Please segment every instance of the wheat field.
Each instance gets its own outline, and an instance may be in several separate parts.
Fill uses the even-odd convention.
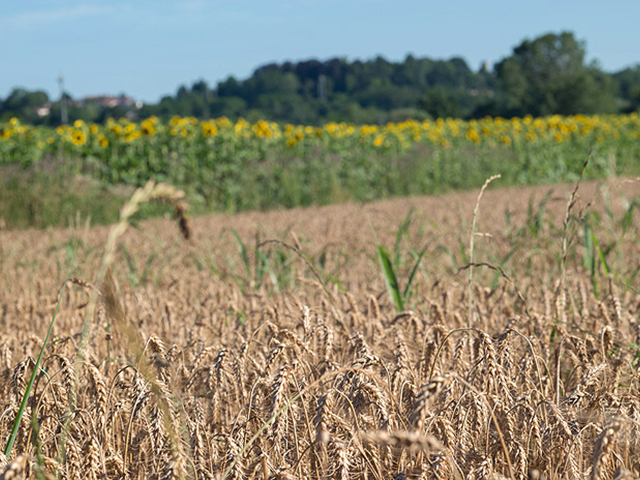
[[[640,232],[638,217],[639,180],[616,179],[608,182],[511,189],[487,189],[478,202],[478,192],[274,212],[188,218],[179,191],[153,184],[135,194],[123,210],[120,224],[96,228],[79,218],[72,229],[0,231],[0,437],[4,448],[15,429],[15,443],[0,456],[0,478],[137,479],[561,479],[640,479],[640,359]],[[134,223],[137,204],[160,199],[178,218]],[[401,312],[393,298],[394,283],[381,264],[378,246],[384,247],[405,303]],[[55,320],[19,424],[13,427],[54,314]]]

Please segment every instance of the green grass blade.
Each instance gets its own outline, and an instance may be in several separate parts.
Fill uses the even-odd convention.
[[[622,233],[623,237],[627,232],[630,227],[631,227],[633,218],[633,212],[634,208],[639,209],[640,211],[640,202],[638,199],[634,199],[630,204],[627,209],[625,213],[621,222],[623,231]]]
[[[392,264],[386,251],[381,246],[377,246],[378,256],[383,273],[386,285],[390,296],[393,300],[397,308],[398,312],[404,311],[404,303],[397,278],[394,272]]]
[[[439,244],[436,248],[436,251],[438,251],[442,252],[448,256],[451,262],[451,267],[453,271],[457,271],[459,268],[459,264],[456,258],[454,253],[451,249],[444,245]]]
[[[138,288],[139,284],[137,277],[137,267],[134,260],[129,253],[126,247],[122,243],[119,248],[122,252],[125,259],[125,262],[127,266],[127,275],[130,282],[134,287],[134,288]]]
[[[262,283],[265,273],[268,261],[268,256],[263,254],[260,249],[260,233],[256,231],[255,238],[255,245],[254,249],[255,253],[254,260],[254,288],[258,289]]]
[[[157,253],[152,253],[147,259],[140,278],[140,284],[146,285],[148,281],[151,270],[150,268],[153,262],[157,257]],[[196,264],[200,271],[202,265]],[[194,260],[198,260],[195,257]]]
[[[459,250],[463,265],[470,263],[469,257],[466,250],[466,244],[463,240],[459,234],[458,239],[458,244]]]
[[[605,273],[608,277],[611,273],[611,271],[607,261],[606,262],[606,257],[601,247],[599,242],[596,237],[594,233],[592,232],[591,234],[594,246],[595,246],[595,250],[597,251],[599,260],[603,266]]]
[[[584,244],[583,263],[586,269],[589,271],[591,278],[593,278],[595,274],[596,264],[595,257],[594,238],[593,232],[589,224],[585,222],[584,229]]]
[[[255,251],[261,260],[261,264],[263,265],[264,269],[268,275],[277,293],[281,291],[280,284],[276,273],[270,261],[268,256],[264,254],[260,249]]]
[[[345,293],[347,292],[346,288],[344,287],[338,278],[333,275],[326,273],[323,272],[326,278],[336,286],[340,292]]]
[[[8,458],[9,457],[18,434],[20,424],[34,383],[43,357],[44,352],[53,329],[54,324],[62,299],[66,284],[66,280],[61,289],[58,302],[46,336],[41,349],[29,382],[24,393],[23,397],[6,446],[3,454]]]
[[[425,246],[422,250],[418,255],[416,259],[415,263],[408,280],[407,284],[403,293],[403,300],[406,301],[409,297],[412,285],[415,277],[417,273],[423,257],[427,250],[428,246]]]
[[[231,228],[230,230],[233,235],[237,241],[239,250],[244,266],[247,277],[247,281],[249,282],[251,278],[251,271],[250,264],[246,247],[244,243],[235,229]]]
[[[637,293],[640,293],[640,289],[635,288],[631,285],[635,285],[636,278],[640,272],[640,266],[639,266],[635,268],[635,269],[627,278],[626,283],[628,288]]]
[[[400,225],[396,234],[396,241],[394,247],[394,258],[393,262],[397,267],[400,263],[401,259],[400,253],[400,249],[403,237],[408,234],[408,231],[411,224],[412,218],[415,208],[411,207],[408,212],[406,216]]]

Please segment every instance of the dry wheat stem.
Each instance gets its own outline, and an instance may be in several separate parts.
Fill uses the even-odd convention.
[[[473,217],[470,236],[469,247],[469,254],[470,264],[474,263],[474,250],[476,231],[479,212],[479,208],[481,199],[485,190],[492,181],[493,181],[502,177],[498,174],[490,177],[486,180],[481,189],[477,198],[473,213]],[[467,326],[470,327],[473,323],[473,266],[469,266],[468,281],[468,294],[469,298],[468,313],[468,322]]]

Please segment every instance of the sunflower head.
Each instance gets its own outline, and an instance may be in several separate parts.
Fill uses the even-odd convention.
[[[98,137],[98,142],[101,148],[106,148],[109,146],[109,142],[105,135],[103,134],[99,134]]]
[[[71,136],[71,140],[73,144],[77,146],[81,146],[85,144],[87,139],[86,135],[84,131],[80,129],[76,129],[72,132]]]
[[[141,131],[143,135],[147,136],[151,136],[155,134],[156,128],[153,120],[151,119],[145,119],[141,124]]]
[[[203,135],[206,137],[212,137],[217,135],[218,131],[218,129],[216,125],[212,122],[203,122],[201,125]]]

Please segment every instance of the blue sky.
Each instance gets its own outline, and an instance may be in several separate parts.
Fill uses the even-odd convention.
[[[57,75],[64,74],[67,90],[75,97],[96,94],[124,92],[138,100],[155,103],[162,95],[175,93],[178,86],[203,78],[211,85],[231,75],[244,79],[257,67],[266,63],[319,58],[345,57],[350,60],[372,58],[379,54],[390,60],[402,60],[410,53],[417,57],[446,58],[461,56],[476,70],[484,59],[493,63],[508,55],[522,40],[550,32],[573,31],[579,39],[586,41],[588,60],[597,59],[605,70],[614,71],[640,62],[640,27],[640,0],[583,1],[565,0],[522,2],[507,0],[462,1],[400,0],[281,0],[277,1],[159,0],[2,0],[0,11],[0,97],[5,98],[14,86],[44,90],[57,97]]]

